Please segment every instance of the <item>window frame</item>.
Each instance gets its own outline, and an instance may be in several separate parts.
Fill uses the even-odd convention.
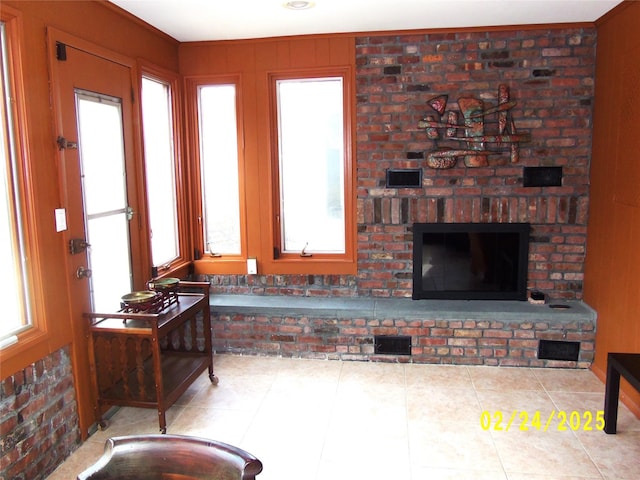
[[[24,300],[30,313],[30,323],[15,334],[17,340],[6,344],[0,351],[0,362],[3,372],[6,366],[11,370],[15,365],[22,364],[26,352],[34,349],[39,351],[48,348],[47,343],[51,340],[48,330],[49,323],[44,304],[44,293],[40,249],[38,244],[39,234],[35,201],[37,193],[33,180],[33,162],[29,151],[26,94],[23,72],[23,54],[24,50],[22,17],[21,13],[9,7],[4,6],[0,12],[0,20],[5,23],[5,36],[7,43],[7,73],[10,92],[6,92],[12,99],[12,111],[7,113],[12,123],[14,163],[17,167],[13,174],[19,190],[14,192],[20,209],[18,213],[22,219],[22,243],[23,253],[27,258],[23,273],[28,291],[24,293]]]
[[[165,69],[151,63],[138,60],[138,85],[140,102],[139,110],[142,157],[142,164],[144,183],[144,198],[148,220],[145,226],[146,232],[148,255],[152,277],[176,276],[181,278],[189,275],[191,260],[191,239],[188,219],[189,205],[189,200],[187,180],[188,174],[185,167],[182,136],[184,111],[181,96],[181,78],[179,74]],[[178,256],[168,263],[153,265],[151,242],[151,229],[149,211],[149,200],[146,185],[147,178],[146,173],[147,167],[144,149],[144,121],[142,105],[142,81],[143,77],[165,84],[169,87],[171,107],[173,138],[173,152],[177,223]]]
[[[248,238],[246,190],[243,117],[242,110],[242,96],[241,79],[239,75],[210,75],[210,76],[185,77],[185,95],[187,106],[186,110],[188,139],[190,164],[189,178],[190,182],[192,208],[190,214],[194,261],[194,274],[246,274],[248,253]],[[202,182],[200,136],[198,92],[200,87],[213,85],[234,85],[236,96],[236,123],[237,137],[240,226],[240,254],[233,254],[211,255],[206,252],[203,235],[204,208],[202,196]]]
[[[351,67],[329,67],[324,68],[270,72],[268,77],[270,125],[270,168],[272,180],[271,195],[270,230],[265,238],[271,238],[271,260],[265,263],[265,273],[282,274],[355,274],[357,270],[355,239],[355,216],[353,161],[354,144],[353,131],[353,113],[352,100],[354,96]],[[315,79],[318,78],[341,78],[343,90],[343,174],[345,253],[314,253],[310,256],[304,256],[299,253],[286,253],[280,251],[281,242],[280,205],[280,181],[277,82],[281,80]]]

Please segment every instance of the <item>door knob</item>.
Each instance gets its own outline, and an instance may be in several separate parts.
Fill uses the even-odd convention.
[[[90,278],[92,273],[90,269],[86,269],[85,267],[80,266],[76,271],[76,277],[79,279],[86,278]]]

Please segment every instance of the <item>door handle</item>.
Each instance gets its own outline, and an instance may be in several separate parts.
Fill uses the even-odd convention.
[[[78,238],[74,238],[69,240],[69,251],[71,255],[76,254],[84,252],[90,246],[85,239]]]
[[[90,278],[92,273],[90,269],[86,269],[85,267],[81,266],[76,270],[76,278],[79,279],[86,278]]]

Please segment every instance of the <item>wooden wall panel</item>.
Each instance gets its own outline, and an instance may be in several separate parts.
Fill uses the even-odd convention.
[[[248,248],[247,256],[262,259],[272,258],[273,253],[264,237],[270,234],[267,226],[273,215],[272,209],[270,160],[271,156],[270,105],[269,74],[284,70],[308,70],[329,67],[355,67],[355,40],[351,37],[310,36],[236,41],[184,43],[180,47],[180,73],[187,78],[234,74],[240,75],[240,92],[244,131],[244,160],[245,164],[244,179],[246,184]],[[238,268],[244,271],[244,261],[238,260]],[[190,151],[197,151],[196,146],[190,145]]]
[[[640,2],[625,2],[598,23],[598,43],[591,172],[590,206],[585,274],[585,301],[597,310],[598,317],[594,373],[605,380],[607,352],[623,351],[640,353],[640,322],[638,315],[640,304],[640,255],[637,248],[640,243],[640,204],[639,200],[640,170],[640,151],[636,129],[640,122],[638,79],[640,70],[637,63],[640,41]],[[623,383],[623,399],[640,417],[640,395],[627,385]]]
[[[54,210],[60,206],[61,193],[58,180],[56,134],[53,129],[54,121],[50,100],[47,42],[47,27],[53,27],[116,53],[133,59],[140,58],[172,71],[178,71],[178,45],[176,41],[125,15],[119,10],[102,1],[70,2],[1,0],[0,9],[8,7],[20,13],[22,19],[23,43],[22,69],[27,96],[26,117],[31,168],[29,172],[36,194],[34,199],[35,219],[38,230],[38,250],[42,259],[41,272],[45,286],[43,302],[49,324],[46,341],[33,344],[13,355],[8,348],[1,353],[0,364],[0,380],[56,351],[62,346],[71,342],[70,314],[67,299],[73,294],[65,281],[61,281],[65,276],[67,250],[62,240],[62,235],[55,231]]]

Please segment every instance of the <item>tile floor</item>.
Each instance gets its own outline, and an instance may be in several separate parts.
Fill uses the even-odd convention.
[[[241,447],[259,458],[265,467],[258,480],[340,480],[353,479],[386,480],[465,479],[640,479],[640,422],[621,403],[617,435],[608,435],[596,428],[596,412],[603,409],[604,385],[590,371],[577,370],[399,364],[290,359],[216,355],[215,371],[221,382],[213,387],[204,374],[167,413],[168,433],[212,438]],[[70,480],[98,459],[107,437],[158,432],[156,410],[122,408],[112,417],[109,428],[97,432],[48,478]],[[544,427],[552,412],[565,411],[576,429],[559,430],[560,420],[554,415],[545,433]],[[525,413],[530,416],[528,431],[519,429]],[[586,412],[592,413],[591,431],[585,431]],[[540,428],[531,425],[535,412],[540,412]],[[504,414],[500,432],[496,427],[496,414]],[[481,424],[482,411],[490,412],[485,424],[486,430]],[[518,412],[508,431],[506,426],[513,411]]]

